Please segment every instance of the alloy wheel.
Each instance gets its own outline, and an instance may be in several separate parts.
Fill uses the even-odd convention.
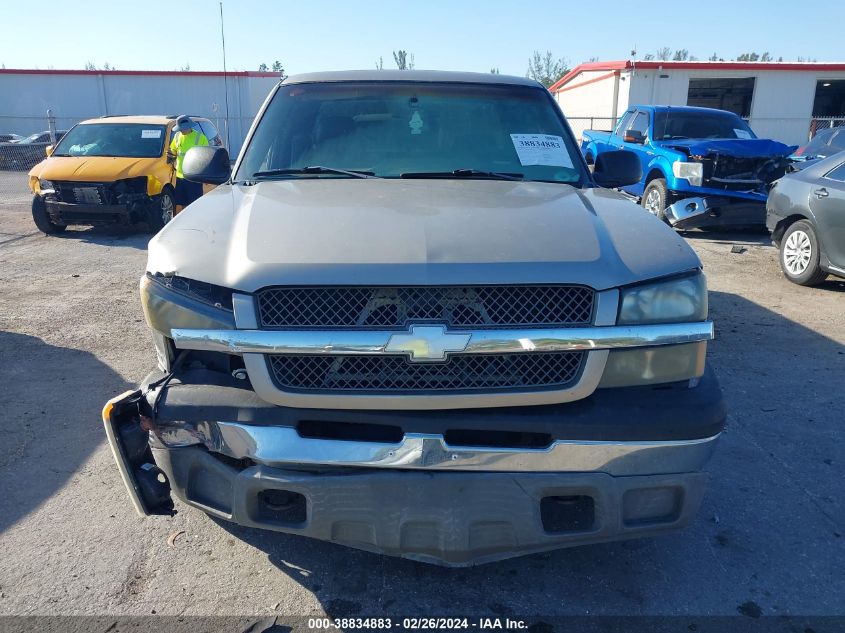
[[[651,189],[646,196],[645,205],[645,209],[657,217],[662,210],[661,205],[661,197],[659,192],[655,189]]]
[[[786,268],[790,275],[795,276],[799,276],[805,272],[811,260],[812,252],[812,245],[809,237],[806,232],[800,230],[796,230],[789,235],[784,244],[783,249],[783,260]]]
[[[173,219],[174,211],[175,208],[172,197],[168,194],[162,194],[160,201],[160,208],[162,223],[166,225],[169,221]]]

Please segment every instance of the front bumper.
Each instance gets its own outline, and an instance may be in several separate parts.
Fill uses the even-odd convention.
[[[756,226],[765,224],[766,209],[765,202],[758,202],[745,199],[722,197],[708,197],[684,198],[667,207],[665,211],[666,216],[672,226],[679,229],[686,229],[715,226]]]
[[[46,199],[45,203],[46,209],[52,221],[57,224],[64,225],[94,225],[129,224],[133,222],[133,214],[143,211],[144,205],[139,203],[115,205],[105,205],[66,203]]]
[[[709,368],[695,388],[677,383],[655,387],[601,389],[582,401],[547,406],[445,411],[359,411],[300,409],[273,406],[257,397],[247,383],[207,370],[186,370],[176,378],[153,376],[141,390],[126,393],[107,404],[103,416],[109,441],[128,492],[140,514],[169,514],[172,510],[171,492],[182,501],[220,518],[244,525],[298,534],[374,551],[448,565],[469,565],[547,549],[655,534],[685,526],[699,507],[706,477],[701,473],[724,425],[725,410],[718,384]]]
[[[555,548],[647,536],[683,527],[694,517],[702,498],[707,475],[701,473],[616,477],[601,472],[585,473],[466,472],[460,473],[350,469],[315,473],[256,465],[240,470],[221,462],[205,451],[195,447],[169,450],[156,448],[152,453],[179,498],[211,515],[246,526],[302,535],[379,553],[450,566],[466,566]]]

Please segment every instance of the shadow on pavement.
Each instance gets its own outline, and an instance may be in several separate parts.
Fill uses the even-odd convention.
[[[54,239],[61,239],[76,240],[99,245],[134,248],[140,250],[146,250],[149,241],[153,236],[144,224],[127,226],[97,226],[93,227],[77,226],[70,226],[65,232],[49,236]]]
[[[119,393],[131,388],[120,376],[90,353],[73,349],[52,346],[36,337],[0,331],[0,471],[0,533],[36,509],[79,473],[82,465],[105,439],[99,415],[107,394]]]

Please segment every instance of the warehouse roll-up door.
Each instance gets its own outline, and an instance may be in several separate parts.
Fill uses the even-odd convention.
[[[750,117],[752,100],[755,82],[754,77],[748,78],[722,78],[690,79],[688,93],[687,105],[692,106],[716,108],[733,112],[742,117]]]

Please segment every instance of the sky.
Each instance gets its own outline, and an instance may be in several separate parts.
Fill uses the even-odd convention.
[[[702,60],[715,53],[728,60],[746,51],[769,52],[777,59],[814,58],[818,61],[845,61],[840,19],[832,2],[768,0],[648,2],[534,0],[518,2],[466,0],[345,1],[223,0],[228,70],[257,70],[261,63],[281,62],[287,74],[324,70],[372,68],[381,57],[385,68],[394,67],[392,51],[402,49],[414,54],[415,68],[489,72],[494,67],[504,74],[525,75],[532,51],[550,51],[573,66],[596,56],[599,60],[628,59],[635,48],[639,58],[662,47],[685,48]],[[80,2],[38,0],[42,26],[33,31],[32,6],[19,0],[0,0],[0,14],[5,25],[0,36],[0,63],[7,68],[80,69],[89,61],[100,67],[107,63],[121,70],[222,70],[219,2],[215,0],[145,0],[138,2],[87,0]]]

